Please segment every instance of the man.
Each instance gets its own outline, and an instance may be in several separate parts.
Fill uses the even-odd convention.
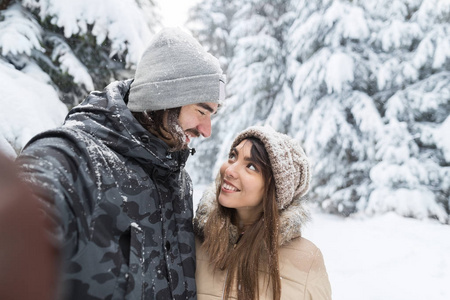
[[[192,183],[184,168],[190,150],[188,144],[192,138],[202,135],[207,138],[211,133],[211,115],[215,114],[223,97],[225,79],[217,59],[206,52],[192,36],[178,29],[164,29],[153,38],[137,67],[134,80],[114,82],[107,86],[103,92],[93,92],[79,105],[70,111],[62,127],[38,135],[31,140],[17,159],[23,175],[35,188],[37,195],[48,203],[48,214],[57,225],[56,239],[62,241],[66,264],[64,271],[64,299],[195,299],[195,245],[192,227]]]

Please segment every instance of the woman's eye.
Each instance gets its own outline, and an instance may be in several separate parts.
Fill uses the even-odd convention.
[[[203,111],[199,110],[198,111],[202,116],[205,115],[206,115]]]
[[[235,160],[235,154],[234,153],[230,153],[228,157],[229,160]]]
[[[256,165],[250,164],[249,163],[248,168],[253,171],[257,171],[257,168],[254,166]]]

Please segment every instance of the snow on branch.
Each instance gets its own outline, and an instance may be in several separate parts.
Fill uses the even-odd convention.
[[[29,56],[35,48],[37,51],[44,51],[40,44],[41,38],[41,31],[40,27],[34,19],[30,15],[25,12],[19,4],[14,4],[7,9],[0,11],[0,20],[3,19],[0,23],[0,44],[2,56],[25,54]]]

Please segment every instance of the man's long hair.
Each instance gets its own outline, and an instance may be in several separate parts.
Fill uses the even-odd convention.
[[[145,129],[161,138],[174,141],[174,145],[171,149],[171,151],[177,151],[185,148],[185,144],[186,142],[184,133],[179,124],[178,119],[181,109],[181,107],[177,107],[169,109],[153,111],[136,112],[132,112],[133,115],[138,121]]]
[[[267,290],[271,285],[273,298],[279,300],[281,295],[281,287],[278,255],[279,217],[276,199],[275,183],[273,177],[268,155],[262,143],[259,139],[251,137],[246,139],[252,143],[251,156],[261,168],[265,184],[263,198],[263,211],[257,221],[247,229],[235,245],[230,242],[229,231],[230,225],[235,223],[236,217],[236,209],[223,207],[218,201],[218,196],[220,192],[220,184],[216,193],[216,199],[218,206],[210,215],[204,229],[204,235],[205,239],[202,245],[208,254],[215,268],[228,271],[224,289],[224,300],[231,296],[232,289],[236,291],[238,299],[252,300],[259,299],[259,269],[269,275],[264,280]]]

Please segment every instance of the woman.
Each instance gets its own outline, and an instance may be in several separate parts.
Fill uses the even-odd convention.
[[[301,227],[308,217],[302,196],[308,191],[310,175],[308,160],[303,150],[294,140],[267,127],[253,126],[240,133],[233,142],[228,159],[222,166],[214,186],[206,190],[200,202],[194,221],[194,230],[197,236],[196,248],[197,264],[196,276],[198,299],[314,299],[331,299],[331,288],[321,252],[313,243],[301,237]]]

